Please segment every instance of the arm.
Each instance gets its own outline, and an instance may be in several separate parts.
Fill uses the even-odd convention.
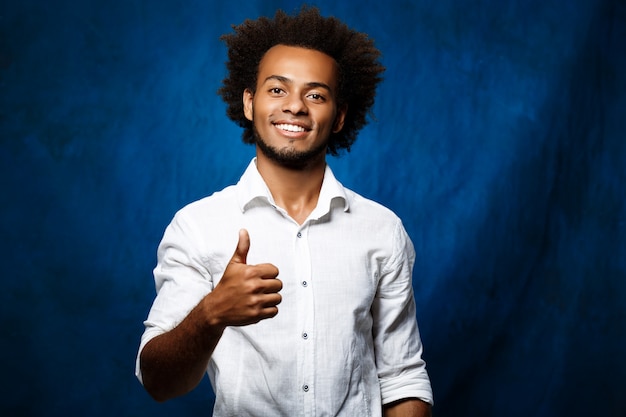
[[[204,308],[205,304],[210,304],[210,293],[199,303],[179,325],[170,331],[160,335],[149,341],[142,350],[140,357],[140,363],[144,388],[156,401],[162,401],[188,393],[199,384],[205,372],[210,358],[224,330],[223,326],[209,324],[208,315]]]
[[[416,319],[416,308],[412,285],[412,275],[415,253],[411,242],[400,222],[396,228],[392,245],[394,249],[380,276],[377,294],[372,305],[373,331],[376,361],[383,403],[387,404],[385,410],[396,412],[396,405],[400,411],[392,415],[414,415],[404,414],[403,409],[412,405],[421,406],[418,399],[432,404],[432,390],[425,363],[422,357],[423,348]]]
[[[394,402],[383,407],[383,417],[432,417],[431,409],[431,405],[418,399],[407,399]]]
[[[279,292],[283,284],[277,279],[278,271],[272,264],[246,265],[246,259],[250,244],[248,232],[242,229],[236,251],[225,270],[221,280],[214,290],[205,296],[180,324],[170,331],[157,336],[146,344],[140,353],[140,365],[144,387],[155,400],[162,401],[185,394],[197,386],[205,372],[210,358],[226,327],[252,324],[276,316],[281,298]]]

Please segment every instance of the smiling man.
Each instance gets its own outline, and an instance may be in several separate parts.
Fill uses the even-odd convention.
[[[216,395],[214,416],[429,416],[432,402],[431,386],[422,355],[412,287],[413,246],[399,218],[386,208],[341,186],[326,163],[326,155],[350,149],[373,102],[383,68],[378,61],[380,53],[366,35],[355,31],[334,18],[323,18],[315,8],[304,8],[292,17],[279,10],[273,19],[248,20],[223,37],[229,49],[228,76],[219,92],[229,106],[228,115],[244,129],[243,140],[256,146],[256,156],[237,184],[189,205],[178,212],[166,230],[158,250],[158,263],[154,271],[157,295],[148,316],[137,359],[136,374],[149,393],[160,402],[194,390],[207,371]]]

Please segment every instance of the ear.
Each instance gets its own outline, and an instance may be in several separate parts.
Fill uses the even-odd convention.
[[[333,133],[337,133],[342,130],[345,121],[345,117],[347,113],[347,105],[344,105],[340,107],[339,106],[333,127]]]
[[[243,93],[243,98],[242,96],[244,110],[244,114],[247,119],[251,121],[253,120],[253,99],[254,95],[252,91],[249,89],[245,89]]]

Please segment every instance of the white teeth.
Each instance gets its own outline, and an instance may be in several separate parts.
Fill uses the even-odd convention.
[[[292,132],[304,132],[305,130],[303,127],[295,125],[287,124],[277,124],[276,127],[282,130],[284,130]]]

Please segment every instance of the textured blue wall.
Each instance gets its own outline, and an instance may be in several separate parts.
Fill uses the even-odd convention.
[[[319,1],[322,14],[334,14],[375,38],[388,70],[374,109],[375,119],[362,133],[351,154],[329,161],[344,184],[392,208],[403,218],[418,252],[415,281],[420,323],[435,394],[437,416],[626,416],[626,405],[626,129],[626,2],[620,0],[371,1],[358,2]],[[217,37],[246,18],[272,14],[277,6],[293,11],[299,4],[286,1],[34,1],[4,2],[0,7],[0,221],[3,286],[0,295],[1,354],[3,367],[0,414],[30,416],[126,416],[207,415],[213,399],[208,382],[189,396],[159,405],[150,400],[133,376],[135,352],[154,290],[151,276],[157,243],[176,209],[237,180],[254,151],[240,143],[240,130],[225,118],[225,107],[215,93],[224,74],[225,49]]]

